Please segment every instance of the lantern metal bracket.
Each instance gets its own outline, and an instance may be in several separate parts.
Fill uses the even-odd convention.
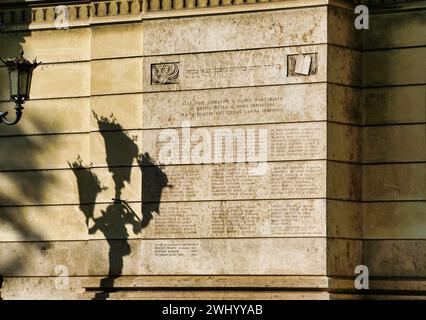
[[[16,106],[15,107],[15,119],[12,121],[8,121],[6,117],[8,114],[8,112],[0,112],[0,124],[3,123],[4,123],[7,125],[14,125],[17,123],[18,123],[22,116],[24,107],[21,105],[25,103],[25,99],[21,98],[22,99],[16,98],[14,100]]]
[[[4,123],[7,125],[13,125],[17,124],[20,120],[22,116],[23,112],[23,105],[29,98],[29,94],[30,86],[31,82],[32,72],[41,62],[37,62],[36,58],[33,62],[28,61],[23,57],[24,53],[22,49],[19,57],[10,59],[6,59],[0,58],[0,62],[1,61],[8,67],[11,89],[11,94],[10,98],[15,104],[15,118],[13,121],[9,121],[6,117],[9,112],[0,112],[0,124]],[[28,75],[27,82],[27,90],[22,93],[18,82],[17,86],[18,86],[17,93],[12,93],[12,82],[10,74],[11,70],[15,70],[17,69],[26,70]]]

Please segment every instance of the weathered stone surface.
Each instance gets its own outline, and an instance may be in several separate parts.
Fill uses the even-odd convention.
[[[233,161],[239,161],[240,157],[245,161],[251,161],[249,153],[255,147],[255,154],[262,153],[262,157],[269,161],[292,160],[314,160],[326,158],[326,122],[310,122],[308,123],[297,123],[265,125],[204,128],[183,128],[172,131],[158,130],[143,130],[142,135],[142,140],[143,151],[153,155],[162,164],[182,164],[197,163],[199,154],[209,155],[210,160],[203,163],[211,163],[218,156],[225,160],[227,153],[232,157]],[[170,154],[177,155],[169,160],[165,159],[164,152],[170,149]],[[189,136],[190,153],[186,153],[185,141]],[[170,139],[177,136],[178,139]],[[202,146],[201,150],[197,151]]]
[[[183,121],[189,120],[192,126],[223,125],[306,121],[325,120],[326,90],[326,84],[300,84],[302,85],[257,87],[253,88],[234,88],[184,92],[173,92],[147,93],[143,94],[143,128],[181,127]]]
[[[325,200],[260,200],[255,201],[187,202],[161,203],[159,207],[159,214],[154,217],[146,228],[142,230],[142,238],[148,239],[169,238],[205,238],[272,237],[313,236],[311,237],[325,236]]]
[[[194,275],[188,276],[184,275],[144,276],[139,275],[135,276],[128,275],[123,277],[116,277],[113,284],[115,288],[131,288],[135,289],[139,288],[145,291],[148,289],[155,290],[161,289],[166,290],[170,288],[193,288],[198,287],[203,289],[212,287],[225,289],[234,287],[243,288],[248,291],[251,287],[264,288],[295,288],[299,287],[321,289],[327,288],[328,280],[326,276],[311,276],[307,275],[297,276],[292,275],[288,276],[280,276],[236,275],[215,276],[199,275]],[[56,277],[21,277],[17,278],[9,277],[5,277],[1,291],[2,298],[11,299],[9,298],[19,299],[19,297],[26,299],[30,298],[31,293],[29,290],[33,285],[37,298],[43,298],[43,290],[53,290]],[[83,277],[73,277],[69,279],[70,291],[86,294],[82,288],[99,288],[101,282],[104,277],[100,276],[87,276]],[[62,294],[67,295],[71,292],[64,290]],[[58,294],[58,292],[50,292]]]
[[[64,133],[87,132],[91,129],[89,128],[90,98],[70,98],[68,99],[36,100],[31,100],[26,102],[22,120],[15,126],[2,126],[0,132],[0,136],[15,135],[43,134],[54,133]],[[13,119],[14,109],[14,104],[11,102],[0,103],[0,111],[8,111],[11,116],[9,119]]]
[[[345,47],[361,49],[362,45],[362,31],[354,29],[354,21],[357,16],[352,8],[345,8],[334,6],[328,6],[328,43]]]
[[[191,291],[178,291],[176,292],[168,290],[152,290],[154,291],[120,292],[115,292],[110,294],[108,299],[113,300],[120,300],[124,299],[133,300],[168,300],[207,300],[231,300],[235,299],[244,300],[326,300],[330,298],[330,294],[325,291],[274,291],[254,291],[250,290],[244,291],[224,291],[201,291],[197,290]]]
[[[88,262],[88,275],[95,276],[122,275],[136,275],[141,274],[141,267],[140,262],[143,261],[141,247],[141,241],[139,240],[91,240],[87,242],[87,251],[89,256],[91,257]],[[112,254],[109,255],[111,249]],[[122,266],[120,263],[122,258]]]
[[[93,219],[89,219],[87,226],[86,224],[84,212],[93,211],[93,218],[98,219],[104,215],[108,208],[112,203],[104,204],[88,205],[40,206],[10,207],[1,207],[0,228],[2,232],[0,236],[0,241],[4,242],[9,241],[66,241],[110,238],[115,239],[123,238],[122,222],[119,215],[120,213],[124,213],[124,210],[117,211],[115,216],[111,218],[112,225],[106,234],[97,229],[93,233],[88,230],[94,226]],[[140,226],[134,229],[130,224],[125,224],[128,239],[140,238]],[[129,205],[134,212],[127,214],[136,215],[135,220],[142,220],[141,207],[141,203],[130,203]],[[15,218],[19,216],[19,220]]]
[[[369,165],[363,166],[363,199],[368,201],[391,200],[426,200],[426,167],[424,163],[413,163],[411,164],[395,164]]]
[[[415,279],[406,278],[400,277],[395,277],[395,279],[385,278],[380,278],[370,277],[369,284],[369,290],[381,290],[382,294],[372,295],[368,297],[373,300],[380,299],[399,299],[419,299],[423,300],[422,296],[413,294],[411,295],[407,294],[403,295],[398,295],[391,294],[397,291],[422,291],[425,289],[425,285],[424,281],[419,281]],[[330,279],[330,286],[334,289],[353,289],[355,288],[353,279]],[[365,299],[365,296],[360,296]]]
[[[122,57],[139,56],[142,52],[142,38],[143,36],[141,23],[136,23],[132,24],[106,25],[93,26],[91,29],[91,49],[90,53],[92,59],[98,59]]]
[[[36,57],[44,63],[65,62],[75,61],[73,62],[86,61],[90,59],[90,42],[91,30],[88,28],[75,28],[71,29],[63,29],[59,30],[55,29],[40,31],[26,31],[15,33],[4,33],[0,34],[0,43],[2,43],[2,56],[11,57],[19,56],[20,49],[23,49],[28,60],[32,60]],[[18,38],[20,43],[17,43]]]
[[[218,88],[224,88],[246,86],[254,86],[317,82],[326,80],[327,56],[325,45],[292,47],[224,52],[202,53],[198,54],[145,57],[143,63],[143,84],[144,92]],[[301,53],[317,53],[318,63],[318,69],[314,75],[304,76],[287,76],[287,56]],[[179,69],[178,84],[153,84],[151,77],[151,65],[156,64],[163,64],[166,63],[177,65]]]
[[[90,240],[119,239],[127,239],[131,240],[136,239],[140,239],[141,235],[142,208],[142,204],[138,202],[121,204],[111,203],[107,204],[103,203],[98,203],[93,207],[94,219],[90,219],[86,231],[86,237]],[[95,224],[106,228],[94,228]],[[82,211],[79,215],[83,216]],[[82,208],[85,209],[86,205]],[[132,220],[135,223],[131,223]]]
[[[34,70],[31,87],[31,99],[50,98],[60,98],[85,97],[90,94],[90,63],[86,62],[78,62],[72,63],[49,64],[41,65]],[[6,86],[0,90],[0,100],[8,100],[9,94],[5,92],[9,88]],[[1,75],[2,70],[0,70]]]
[[[142,58],[127,58],[125,59],[101,60],[91,61],[91,82],[90,91],[92,95],[107,94],[128,93],[141,92],[142,84]]]
[[[41,169],[59,169],[68,167],[67,161],[73,158],[76,154],[80,154],[83,159],[88,159],[89,155],[89,134],[72,134],[25,136],[7,137],[0,138],[0,148],[2,151],[0,154],[0,170],[18,170]]]
[[[108,117],[113,116],[122,129],[134,129],[142,127],[142,108],[144,107],[142,104],[142,96],[139,94],[125,94],[121,95],[92,96],[90,99],[92,112],[90,113],[91,129],[93,131],[103,130],[99,126],[99,124],[93,112],[99,117]]]
[[[150,130],[137,130],[93,132],[90,135],[90,160],[94,166],[117,166],[138,165],[137,153],[148,153],[159,164],[179,164],[210,163],[214,163],[218,157],[225,160],[228,154],[233,157],[229,161],[247,161],[266,160],[270,161],[289,160],[314,160],[326,158],[325,134],[326,130],[326,122],[314,122],[310,123],[294,123],[274,125],[203,128]],[[112,157],[107,151],[106,144],[108,149],[119,148],[123,156]],[[189,152],[186,152],[185,141],[191,142]],[[249,152],[254,148],[255,152],[252,157]],[[127,154],[135,156],[129,161]],[[172,141],[168,138],[172,136],[177,138]],[[199,160],[199,155],[208,157]],[[181,138],[183,131],[185,138]]]
[[[426,68],[426,47],[419,47],[417,48],[412,48],[398,49],[383,51],[368,51],[363,53],[363,81],[365,86],[394,85],[421,84],[426,84],[426,72],[424,71]]]
[[[105,287],[134,288],[131,293],[114,292],[109,298],[322,298],[335,297],[334,290],[352,291],[355,266],[367,264],[372,276],[396,277],[399,281],[405,277],[425,277],[424,256],[424,219],[426,194],[425,141],[426,88],[424,39],[417,36],[424,29],[423,12],[409,11],[371,15],[370,30],[354,30],[354,11],[347,5],[314,1],[231,5],[232,14],[211,1],[204,10],[175,10],[180,4],[163,1],[157,13],[150,12],[156,5],[140,14],[137,0],[129,7],[122,0],[120,14],[115,0],[108,5],[102,1],[89,19],[78,22],[74,6],[70,13],[73,24],[69,30],[43,30],[53,23],[54,11],[37,9],[31,30],[1,33],[2,56],[17,55],[22,46],[28,58],[39,57],[45,64],[35,70],[30,100],[19,126],[0,128],[0,273],[5,277],[1,297],[94,298],[80,289]],[[237,159],[234,148],[231,159],[192,162],[182,156],[182,142],[174,160],[164,161],[159,134],[173,131],[180,140],[184,121],[190,121],[191,129],[211,135],[219,128],[246,134],[252,129],[267,129],[268,144],[263,159]],[[0,69],[0,111],[11,110],[5,66]],[[72,282],[70,290],[59,291],[55,288],[58,264],[68,267]],[[397,286],[380,284],[384,290],[425,290],[419,282]],[[70,169],[68,162],[88,167]],[[106,280],[108,273],[124,277]],[[126,200],[129,204],[113,202],[113,198]],[[338,298],[362,296],[341,294]],[[184,289],[170,293],[169,287]],[[390,31],[381,36],[379,29]],[[86,7],[79,14],[87,16]],[[210,287],[221,288],[209,293]]]
[[[163,172],[167,177],[169,186],[165,187],[160,195],[161,188],[153,185],[144,189],[143,201],[157,201],[161,197],[161,201],[202,200],[221,200],[254,199],[295,198],[300,198],[302,194],[304,198],[320,198],[325,196],[325,161],[296,161],[294,162],[271,162],[266,164],[266,173],[262,175],[252,175],[250,169],[257,168],[259,164],[252,163],[244,164],[198,165],[165,166]],[[146,167],[144,173],[154,176],[159,169],[155,167]]]
[[[413,86],[406,86],[382,88],[371,88],[363,90],[363,120],[365,124],[409,123],[417,123],[424,122],[426,118],[426,85],[417,85]]]
[[[426,241],[424,240],[364,240],[364,264],[368,266],[370,275],[375,277],[382,276],[409,277],[426,277],[425,249]]]
[[[361,158],[362,138],[361,128],[357,126],[345,125],[333,123],[327,123],[327,135],[328,139],[327,144],[327,158],[331,160],[343,161],[350,162],[361,162]]]
[[[0,242],[0,273],[4,276],[55,276],[59,275],[55,269],[58,266],[66,266],[69,276],[82,275],[87,274],[87,265],[88,261],[86,241],[67,241],[63,242]]]
[[[306,238],[268,239],[206,239],[174,240],[145,240],[141,241],[142,269],[143,274],[259,274],[318,275],[325,274],[326,262],[325,250],[326,240],[318,238],[314,239]]]
[[[363,109],[361,104],[362,98],[361,93],[361,89],[340,85],[333,84],[327,83],[327,120],[335,122],[358,125],[362,124],[362,113]]]
[[[137,155],[142,153],[148,151],[145,146],[149,142],[141,138],[144,133],[140,130],[110,131],[105,130],[100,132],[92,132],[90,135],[90,156],[89,158],[93,166],[138,166],[138,160]],[[117,155],[113,150],[120,150],[120,155]],[[158,154],[151,154],[151,156],[157,159]],[[108,129],[108,124],[103,129]],[[139,170],[137,167],[133,170]],[[141,144],[144,149],[142,151]]]
[[[372,202],[363,204],[363,237],[367,239],[426,239],[426,230],[424,217],[426,210],[426,202]]]
[[[4,206],[25,205],[54,204],[80,204],[78,184],[75,173],[70,169],[64,170],[21,171],[11,172],[0,172],[0,179],[1,188],[0,197],[0,203]],[[128,201],[141,201],[141,171],[137,167],[130,171],[129,180],[126,179],[130,168],[114,168],[115,173],[123,182],[124,186],[121,191],[122,198]],[[100,185],[103,189],[98,195],[96,199],[99,202],[110,202],[115,195],[115,184],[113,178],[113,172],[106,168],[92,169],[92,173],[98,178]],[[93,185],[88,184],[83,184],[81,188],[82,193],[88,192],[92,192]],[[69,162],[76,160],[75,155]]]
[[[327,81],[328,81],[334,84],[340,84],[353,86],[357,87],[362,85],[362,56],[361,52],[357,50],[340,47],[332,45],[330,45],[326,48],[328,49],[327,62],[328,67]]]
[[[2,206],[29,205],[52,204],[75,204],[79,203],[77,186],[73,172],[70,170],[48,170],[46,171],[26,171],[4,172],[0,172],[0,202]]]
[[[167,291],[175,295],[167,294],[166,290],[171,287],[184,288],[205,287],[220,287],[224,289],[218,293],[211,292],[204,297],[208,298],[218,297],[227,298],[233,298],[237,295],[242,298],[252,298],[257,297],[261,299],[272,298],[317,298],[323,296],[322,291],[318,294],[307,292],[302,292],[293,295],[289,292],[261,291],[265,293],[258,295],[250,291],[250,287],[272,288],[276,287],[287,288],[295,288],[299,287],[321,289],[327,288],[328,280],[323,276],[247,276],[194,276],[128,276],[115,278],[114,287],[119,288],[142,288],[133,294],[135,298],[157,299],[162,297],[175,298],[199,298],[203,291],[181,291],[188,294],[177,295],[179,291]],[[100,286],[103,277],[89,276],[91,277],[69,277],[69,289],[58,289],[54,287],[58,281],[58,277],[5,277],[1,291],[2,299],[93,299],[96,292],[83,291],[85,287],[96,288]],[[231,287],[246,288],[230,295],[225,290]],[[165,288],[161,291],[157,289]]]
[[[325,43],[327,39],[326,28],[327,11],[325,7],[305,8],[294,10],[284,10],[241,14],[197,17],[180,19],[154,20],[144,20],[144,39],[143,46],[145,55],[175,54],[180,53],[258,48],[274,46],[289,46],[303,44]],[[256,36],[246,36],[255,32]]]
[[[363,244],[361,240],[337,239],[327,239],[327,276],[353,276],[356,266],[363,264]]]
[[[426,161],[426,124],[420,124],[416,125],[411,125],[381,126],[363,127],[363,162],[415,162]]]
[[[329,161],[327,163],[327,198],[341,200],[361,200],[362,194],[362,170],[361,165],[345,163],[341,162]]]
[[[4,242],[9,241],[52,241],[75,240],[87,240],[88,236],[88,231],[85,222],[84,216],[80,211],[78,206],[30,206],[26,207],[5,207],[1,208],[0,227],[2,231],[0,237],[0,241]]]
[[[82,278],[76,277],[71,277],[67,278],[68,289],[57,285],[61,283],[61,278],[55,277],[5,277],[3,285],[1,289],[1,298],[7,300],[42,300],[75,299],[79,299],[81,295],[84,291]]]
[[[419,11],[397,12],[389,12],[384,14],[372,15],[370,17],[370,22],[369,30],[364,33],[364,47],[367,49],[401,47],[426,45],[426,38],[419,36],[426,34],[426,27],[424,23],[426,19],[426,10],[417,10]],[[382,32],[382,30],[386,30],[386,32]]]
[[[345,201],[327,200],[327,236],[334,238],[342,238],[361,239],[363,235],[363,222],[362,217],[363,210],[362,203],[359,202]]]
[[[124,186],[121,190],[121,199],[128,201],[141,201],[142,189],[142,176],[141,170],[137,167],[131,168],[125,167],[117,168],[96,168],[92,170],[93,174],[97,176],[103,189],[99,194],[97,198],[97,202],[111,202],[111,199],[116,197],[116,193],[117,181],[122,181]]]

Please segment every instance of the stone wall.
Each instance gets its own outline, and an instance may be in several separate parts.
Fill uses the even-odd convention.
[[[365,33],[364,41],[363,114],[363,198],[364,202],[363,215],[364,263],[370,267],[371,274],[378,279],[371,283],[374,289],[407,290],[406,294],[415,295],[417,290],[424,290],[421,280],[425,275],[424,261],[425,231],[423,218],[426,212],[426,123],[426,10],[403,10],[373,15],[371,21],[371,31]],[[380,280],[380,277],[394,277],[399,279],[389,286],[389,281]],[[379,33],[374,30],[387,29],[386,33]]]
[[[45,63],[35,70],[30,100],[25,105],[24,116],[18,126],[0,128],[0,247],[0,273],[4,277],[1,298],[239,298],[336,298],[357,295],[352,282],[356,265],[367,264],[373,277],[397,276],[399,282],[373,280],[373,289],[399,290],[400,277],[423,277],[421,247],[421,218],[425,211],[425,90],[424,41],[414,34],[424,34],[424,10],[395,11],[372,15],[370,31],[355,31],[352,4],[325,1],[271,2],[135,1],[76,1],[70,4],[70,28],[60,31],[54,28],[54,6],[0,7],[4,30],[0,35],[0,56],[15,56],[21,47],[29,59],[37,56]],[[214,139],[219,132],[230,134],[233,148],[231,161],[210,159],[195,161],[182,151],[196,147],[201,136],[213,138],[205,147],[222,154],[227,149]],[[263,143],[261,132],[266,132],[265,158],[238,159],[238,147],[250,148],[248,136],[254,134],[253,154],[260,154]],[[0,66],[0,110],[9,108],[6,68]],[[164,162],[162,137],[175,137],[179,143],[169,152],[175,156]],[[294,62],[302,55],[312,60],[307,74],[296,73]],[[70,276],[70,289],[61,289],[60,275],[64,276],[64,265]],[[99,293],[113,286],[122,290],[115,293]],[[383,38],[382,29],[387,28],[390,32]],[[415,281],[410,288],[419,288]]]

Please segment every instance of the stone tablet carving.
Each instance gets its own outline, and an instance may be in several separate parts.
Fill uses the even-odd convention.
[[[325,199],[297,199],[293,200],[268,200],[185,202],[164,202],[159,205],[160,214],[156,215],[147,227],[142,230],[142,239],[181,238],[248,238],[265,237],[326,236],[326,230]]]
[[[204,165],[172,165],[164,166],[163,171],[167,176],[170,187],[163,189],[161,196],[161,201],[183,201],[228,200],[245,199],[249,200],[262,199],[277,199],[288,198],[297,199],[301,197],[308,198],[325,198],[326,161],[322,160],[313,160],[309,161],[267,162],[266,171],[263,175],[251,175],[252,168],[262,167],[262,163],[235,163]],[[144,202],[157,202],[160,196],[158,188],[146,189],[144,191]],[[143,172],[149,175],[156,176],[156,167],[146,167]]]
[[[288,76],[302,76],[315,75],[317,71],[318,62],[316,53],[312,53],[308,54],[289,55],[287,59],[287,64]]]
[[[142,137],[145,151],[155,156],[160,164],[184,164],[197,163],[190,154],[195,150],[199,149],[199,145],[203,145],[203,154],[209,154],[210,161],[203,161],[202,163],[212,163],[217,156],[223,159],[230,155],[232,161],[239,159],[249,159],[249,152],[253,147],[257,156],[260,150],[267,151],[263,155],[267,161],[324,159],[326,155],[326,142],[325,138],[326,126],[324,122],[315,123],[298,123],[276,124],[243,126],[194,128],[190,127],[175,129],[168,129],[169,134],[173,132],[176,140],[171,141],[164,137],[165,130],[143,130]],[[164,160],[164,150],[173,155]],[[188,152],[188,156],[184,156],[184,151]],[[265,133],[262,138],[262,131]]]
[[[179,70],[178,63],[164,63],[160,64],[152,64],[151,67],[151,84],[175,84],[179,83],[178,78],[179,80]]]
[[[294,71],[288,72],[287,67],[290,63],[287,57],[296,56],[300,54],[299,48],[273,48],[224,52],[201,53],[169,56],[149,56],[143,58],[143,80],[142,85],[145,92],[190,90],[197,89],[230,88],[234,87],[276,85],[295,83],[304,83],[321,82],[326,80],[326,67],[327,47],[323,45],[313,45],[302,48],[307,52],[302,54],[311,56],[312,62],[308,76],[295,76]],[[160,86],[152,80],[152,65],[176,64],[179,60],[179,85],[174,85],[170,82],[170,86]],[[291,68],[295,68],[295,61],[291,64]],[[167,74],[172,71],[161,70]]]
[[[326,120],[325,106],[327,86],[323,83],[299,84],[289,86],[283,85],[266,87],[240,88],[213,89],[198,91],[179,91],[143,94],[143,128],[157,128],[180,127],[183,121],[190,120],[192,126],[204,126],[219,125],[267,123],[305,121]]]
[[[326,238],[244,238],[242,239],[165,239],[145,240],[141,242],[141,253],[142,261],[141,265],[142,273],[147,275],[164,274],[187,274],[191,275],[200,274],[253,274],[257,275],[264,274],[312,275],[325,273],[326,267],[325,250]]]

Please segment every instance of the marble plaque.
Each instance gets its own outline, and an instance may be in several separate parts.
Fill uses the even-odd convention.
[[[147,239],[176,238],[232,238],[281,237],[290,237],[325,236],[326,231],[325,210],[325,199],[316,199],[314,200],[273,200],[239,201],[187,202],[167,202],[159,204],[159,214],[156,214],[147,227],[142,230],[142,238]]]
[[[309,198],[325,198],[326,161],[296,161],[261,163],[221,164],[209,165],[190,165],[164,166],[161,172],[157,167],[144,167],[144,174],[155,180],[165,179],[156,175],[167,175],[168,186],[164,188],[150,185],[143,186],[143,201],[151,202],[164,201],[226,200],[247,199]],[[264,174],[256,175],[261,171],[265,169]]]
[[[190,120],[192,126],[244,124],[326,120],[326,114],[325,110],[327,90],[325,84],[321,83],[314,84],[300,84],[300,85],[245,88],[236,88],[195,91],[150,93],[143,94],[143,115],[142,120],[144,128],[156,128],[177,127],[181,126],[183,121]]]
[[[254,150],[257,156],[261,151],[261,160],[268,161],[326,159],[326,122],[312,122],[310,123],[294,123],[270,125],[242,126],[206,128],[196,128],[186,127],[178,129],[146,130],[142,132],[142,138],[143,150],[158,159],[160,164],[180,164],[201,163],[212,163],[218,157],[225,159],[228,153],[230,161],[250,161],[249,150]],[[199,154],[206,157],[199,160]]]
[[[326,67],[327,45],[313,45],[311,46],[276,48],[222,52],[192,54],[149,57],[145,57],[143,61],[143,84],[144,92],[185,90],[194,89],[223,88],[246,86],[255,86],[318,82],[326,80]],[[315,74],[294,76],[288,76],[287,63],[288,55],[315,54],[318,64]],[[173,64],[179,66],[178,83],[174,84],[170,83],[161,85],[153,82],[153,66],[160,64]]]
[[[289,86],[285,85],[264,87],[218,89],[186,92],[181,91],[154,93],[146,93],[142,94],[143,115],[142,120],[144,128],[154,128],[177,127],[181,126],[183,121],[191,121],[191,126],[225,125],[307,121],[326,120],[326,104],[327,86],[323,83],[315,84],[299,84]]]
[[[257,238],[255,239],[179,239],[145,240],[141,241],[142,274],[150,275],[161,274],[254,274],[259,275],[263,274],[310,275],[323,275],[326,271],[326,238]]]

